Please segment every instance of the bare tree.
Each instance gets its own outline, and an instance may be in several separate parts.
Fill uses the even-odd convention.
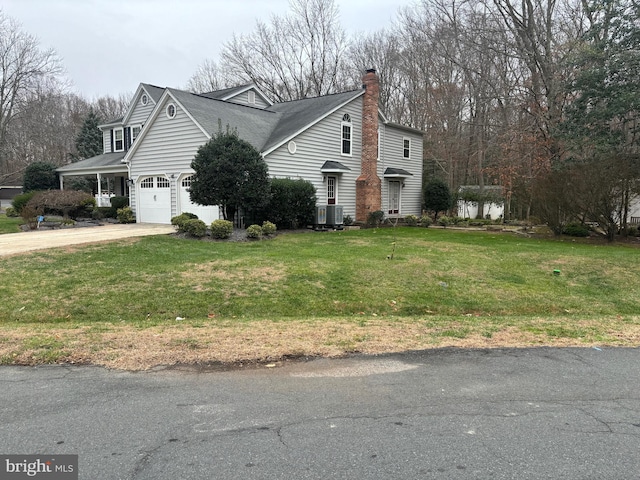
[[[133,94],[131,93],[122,93],[115,97],[108,95],[97,98],[91,102],[93,108],[100,118],[102,122],[109,122],[123,117],[127,110],[131,101]]]
[[[197,70],[190,78],[185,89],[194,93],[206,93],[225,88],[231,85],[218,65],[214,60],[205,59],[203,63],[199,66]]]
[[[338,9],[333,0],[291,0],[291,12],[284,17],[273,15],[269,23],[257,22],[255,31],[246,36],[234,36],[232,40],[225,44],[222,54],[222,63],[232,82],[241,82],[246,79],[253,81],[275,101],[285,101],[333,93],[340,90],[344,84],[345,54],[347,47],[346,36],[340,24]]]
[[[62,67],[59,59],[53,49],[42,50],[36,37],[24,32],[17,22],[0,11],[0,163],[0,181],[16,173],[19,168],[13,165],[9,150],[8,139],[11,126],[35,92],[46,90],[56,83],[57,76],[62,73]]]

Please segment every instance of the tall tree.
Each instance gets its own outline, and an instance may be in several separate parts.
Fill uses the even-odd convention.
[[[214,60],[205,59],[203,63],[199,66],[197,70],[190,78],[185,89],[194,93],[206,93],[222,89],[230,86],[230,82],[226,78],[223,71]]]
[[[101,154],[103,151],[103,137],[102,132],[98,127],[100,120],[99,118],[92,108],[91,108],[84,121],[75,141],[75,145],[77,152],[77,160],[86,159]]]
[[[260,154],[251,144],[241,139],[233,132],[220,132],[199,149],[191,165],[195,172],[190,189],[190,195],[191,201],[204,205],[221,205],[225,219],[233,220],[238,209],[242,208],[247,212],[255,211],[264,206],[268,202],[270,193],[270,185],[267,165]]]
[[[24,108],[29,99],[33,94],[48,88],[51,83],[56,83],[56,78],[62,71],[60,60],[52,49],[41,49],[37,38],[23,31],[21,27],[17,22],[0,11],[0,181],[14,173],[15,168],[11,163],[11,158],[8,151],[8,137],[10,128],[16,117]]]
[[[247,35],[234,36],[232,40],[225,44],[222,54],[222,63],[232,82],[240,83],[249,79],[254,82],[274,100],[279,102],[332,93],[340,90],[344,83],[344,65],[347,46],[346,34],[340,25],[338,7],[333,0],[291,0],[291,12],[284,16],[272,16],[269,23],[257,22],[255,31]]]

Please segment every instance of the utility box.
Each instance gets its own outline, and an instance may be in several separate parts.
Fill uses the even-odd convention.
[[[326,212],[326,224],[335,227],[341,227],[343,224],[343,205],[328,205]]]

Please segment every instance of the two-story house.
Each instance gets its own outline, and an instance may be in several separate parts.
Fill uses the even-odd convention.
[[[422,131],[388,122],[378,107],[378,78],[374,70],[368,70],[363,78],[363,88],[342,93],[274,104],[253,84],[198,95],[176,89],[140,84],[124,117],[101,126],[104,142],[104,154],[59,168],[62,189],[66,178],[76,175],[96,175],[98,179],[109,178],[109,194],[128,195],[138,222],[169,223],[172,216],[185,212],[195,213],[207,223],[221,217],[218,207],[196,205],[189,199],[189,187],[193,171],[190,165],[199,147],[222,129],[230,128],[260,151],[268,166],[271,178],[305,179],[315,186],[319,205],[343,205],[343,214],[364,222],[371,211],[382,210],[388,216],[421,215],[422,159]]]

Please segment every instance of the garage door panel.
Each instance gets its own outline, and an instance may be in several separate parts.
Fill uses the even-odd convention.
[[[219,206],[206,206],[191,202],[189,189],[191,185],[192,176],[186,176],[179,184],[180,195],[179,202],[179,207],[180,213],[188,212],[197,215],[199,219],[203,221],[207,224],[209,224],[215,220],[219,219]]]
[[[140,221],[143,223],[170,223],[171,217],[171,193],[170,182],[166,177],[160,176],[147,177],[142,179],[140,185],[139,205],[140,211]]]

